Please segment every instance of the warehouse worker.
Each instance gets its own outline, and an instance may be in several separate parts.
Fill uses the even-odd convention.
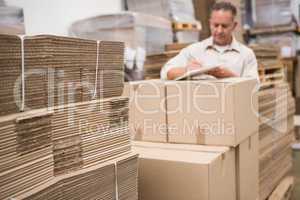
[[[161,71],[161,79],[168,80],[172,80],[183,75],[188,71],[198,69],[207,66],[216,65],[216,67],[206,73],[217,78],[238,77],[251,77],[256,78],[259,82],[259,78],[257,68],[257,61],[255,55],[252,50],[239,42],[233,37],[233,32],[237,25],[235,18],[237,13],[236,7],[229,2],[219,2],[213,6],[210,19],[210,25],[212,36],[209,38],[200,42],[193,44],[183,49],[178,55],[167,62]]]

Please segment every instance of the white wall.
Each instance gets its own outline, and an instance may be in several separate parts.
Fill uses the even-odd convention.
[[[45,34],[68,35],[68,29],[71,23],[77,20],[101,14],[116,12],[122,10],[122,0],[5,0],[6,4],[21,7],[24,9],[25,22],[26,34],[32,35],[35,34],[40,34],[47,33]]]

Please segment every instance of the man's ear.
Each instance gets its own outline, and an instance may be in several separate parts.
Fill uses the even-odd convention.
[[[233,30],[235,30],[238,24],[239,23],[235,20],[234,19]]]

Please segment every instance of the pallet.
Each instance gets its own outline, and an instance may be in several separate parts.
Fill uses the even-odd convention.
[[[300,28],[297,24],[293,23],[289,25],[279,26],[270,27],[260,28],[254,28],[249,30],[250,35],[256,35],[269,34],[282,33],[291,32],[300,33]]]
[[[285,80],[285,75],[284,66],[280,64],[276,65],[260,66],[258,69],[259,77],[262,84],[260,85],[263,86],[268,86],[278,84],[278,82],[281,82]]]
[[[177,22],[173,22],[172,25],[173,31],[200,31],[201,29],[201,24],[199,23],[185,23]]]
[[[166,52],[173,51],[179,51],[186,47],[190,45],[190,43],[172,43],[174,44],[169,44],[165,45],[165,50]]]
[[[265,89],[275,87],[275,86],[280,84],[284,82],[284,79],[282,78],[273,78],[273,80],[271,79],[272,80],[261,81],[260,88],[261,89]]]
[[[268,199],[269,200],[289,200],[291,199],[294,186],[294,177],[290,176],[288,176],[280,182],[280,183],[272,193]]]

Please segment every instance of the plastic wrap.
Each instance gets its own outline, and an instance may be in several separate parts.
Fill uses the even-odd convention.
[[[193,43],[199,41],[199,37],[200,33],[199,31],[180,31],[175,33],[174,34],[174,41],[180,43]]]
[[[267,27],[277,26],[288,25],[292,23],[293,22],[299,22],[299,4],[300,4],[299,0],[252,0],[253,16],[254,27],[258,28]]]
[[[0,6],[0,33],[3,34],[25,34],[24,18],[23,11],[21,8],[9,6]],[[1,1],[0,3],[1,5]]]
[[[143,68],[146,57],[146,55],[150,55],[162,53],[165,49],[165,45],[173,42],[173,36],[171,24],[169,20],[160,17],[154,16],[131,12],[120,12],[122,13],[108,14],[86,19],[76,22],[70,27],[69,34],[72,36],[89,39],[98,40],[121,41],[125,43],[126,48],[125,52],[126,80],[139,80],[143,78]]]
[[[120,41],[125,42],[126,46],[127,47],[132,49],[143,48],[146,50],[146,54],[149,55],[156,54],[164,52],[164,45],[172,43],[172,32],[171,23],[167,20],[160,17],[151,16],[138,13],[128,12],[123,12],[114,14],[103,15],[79,21],[74,23],[71,27],[69,31],[70,35],[88,39],[103,40]]]
[[[5,4],[4,0],[0,0],[0,7],[5,6]]]
[[[146,0],[127,0],[127,2],[128,10],[136,12],[140,12],[153,15],[163,17],[172,20],[172,21],[181,22],[193,23],[195,21],[194,8],[193,1],[191,0],[154,0],[150,1]]]
[[[281,57],[291,57],[296,56],[296,53],[299,49],[300,51],[300,37],[296,34],[291,32],[289,33],[276,34],[268,35],[257,35],[256,39],[250,42],[253,42],[251,43],[268,44],[275,44],[279,46],[280,47],[280,51]]]

